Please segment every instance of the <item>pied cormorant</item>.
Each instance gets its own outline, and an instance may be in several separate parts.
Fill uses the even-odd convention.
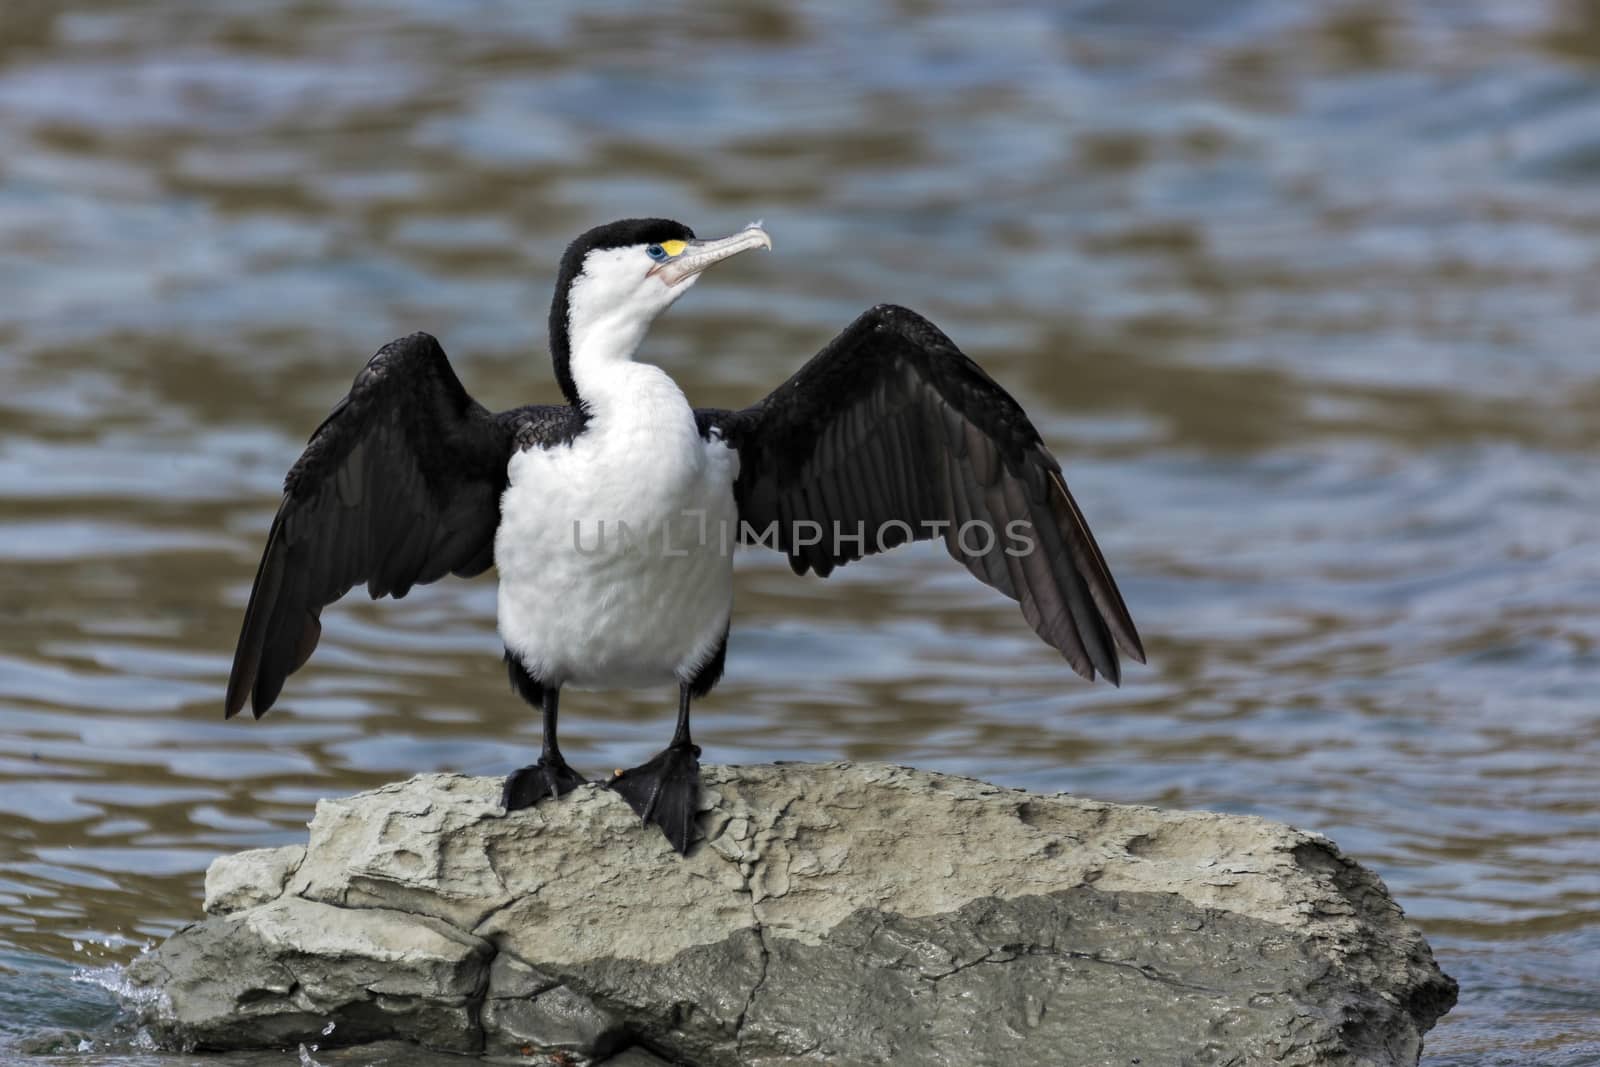
[[[1082,676],[1120,680],[1118,650],[1143,663],[1141,641],[1104,559],[1053,458],[1017,402],[924,317],[898,306],[870,308],[768,397],[743,410],[694,409],[666,372],[634,359],[651,323],[713,263],[772,242],[757,225],[720,240],[701,241],[683,224],[651,218],[595,227],[572,243],[562,259],[549,319],[549,345],[564,402],[492,413],[469,397],[435,338],[420,332],[385,346],[368,362],[289,471],[248,603],[224,702],[228,718],[250,703],[258,719],[317,646],[322,609],[362,582],[372,597],[402,596],[416,584],[498,568],[498,625],[513,688],[544,716],[541,759],[507,776],[502,798],[508,812],[561,796],[586,781],[564,761],[556,739],[561,687],[610,688],[678,684],[677,728],[666,750],[605,782],[685,853],[699,800],[699,750],[690,736],[690,702],[712,690],[723,671],[732,600],[732,546],[741,540],[785,552],[794,571],[826,576],[838,566],[904,542],[936,538],[975,576],[1018,602],[1029,625]]]

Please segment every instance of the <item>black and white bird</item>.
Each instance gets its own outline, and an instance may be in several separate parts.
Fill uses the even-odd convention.
[[[911,310],[882,304],[865,312],[771,395],[744,410],[695,409],[665,371],[635,359],[650,326],[711,264],[772,242],[759,226],[704,242],[676,221],[615,221],[579,236],[563,256],[549,319],[549,345],[564,402],[492,413],[469,397],[435,338],[421,332],[385,346],[369,361],[290,470],[248,603],[224,703],[229,718],[249,703],[259,719],[319,643],[321,610],[361,582],[372,597],[403,596],[416,584],[498,568],[498,625],[513,688],[544,717],[540,760],[509,775],[502,796],[508,812],[561,796],[586,781],[565,762],[556,739],[561,689],[678,685],[678,726],[666,750],[607,781],[681,853],[689,847],[699,793],[699,750],[690,736],[690,703],[709,692],[723,673],[733,595],[732,545],[739,537],[785,552],[794,571],[825,577],[840,565],[903,542],[937,537],[973,575],[1018,602],[1029,625],[1081,675],[1120,681],[1119,651],[1143,663],[1142,643],[1105,561],[1053,458],[1017,402],[932,324]]]

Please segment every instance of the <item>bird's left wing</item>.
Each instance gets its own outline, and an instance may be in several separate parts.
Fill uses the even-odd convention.
[[[770,396],[744,411],[699,410],[702,432],[737,449],[741,468],[735,487],[743,540],[785,551],[795,572],[827,576],[836,566],[908,541],[942,536],[950,554],[981,580],[1017,601],[1033,629],[1083,676],[1121,680],[1117,649],[1144,663],[1144,649],[1117,586],[1056,463],[1018,403],[925,318],[904,308],[881,304],[865,313]]]

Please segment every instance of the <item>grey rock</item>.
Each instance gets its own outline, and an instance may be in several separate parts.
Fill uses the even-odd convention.
[[[512,1054],[528,1047],[544,1050],[561,1050],[587,1056],[606,1056],[629,1043],[628,1032],[618,1017],[597,1007],[591,999],[567,987],[558,985],[532,996],[505,996],[491,985],[482,1013],[486,1051],[492,1054]]]
[[[604,1061],[603,1067],[671,1067],[670,1061],[664,1060],[638,1047],[633,1047],[616,1056]]]
[[[180,931],[130,970],[134,984],[164,991],[150,1020],[173,1039],[206,1048],[279,1047],[317,1038],[330,1020],[340,1042],[399,1038],[500,1061],[565,1063],[1058,1065],[1143,1064],[1415,1065],[1424,1034],[1455,1001],[1455,987],[1378,879],[1322,836],[1254,818],[1134,807],[1004,789],[972,780],[877,764],[706,767],[700,843],[683,859],[609,791],[589,788],[509,817],[498,805],[499,781],[438,774],[319,804],[304,854],[220,859],[208,879],[208,919]]]
[[[248,1048],[320,1041],[327,1023],[334,1023],[337,1044],[405,1037],[444,1051],[477,1051],[483,1046],[478,1011],[493,949],[485,941],[433,918],[390,909],[349,909],[286,894],[265,904],[182,928],[153,953],[137,959],[128,971],[132,985],[158,988],[166,995],[152,1024],[200,1048]]]
[[[305,847],[297,845],[270,849],[256,849],[221,858],[212,863],[206,874],[204,908],[206,913],[219,915],[241,910],[271,901],[281,896],[288,881],[298,869],[305,855]]]

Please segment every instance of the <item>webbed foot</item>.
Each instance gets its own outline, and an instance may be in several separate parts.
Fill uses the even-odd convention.
[[[506,779],[502,795],[502,804],[508,812],[532,807],[539,801],[547,798],[556,799],[585,783],[586,779],[570,768],[558,754],[552,759],[544,756],[536,763],[512,772]]]
[[[698,759],[700,748],[691,742],[672,746],[660,752],[644,764],[619,773],[605,784],[624,798],[644,823],[655,823],[662,831],[673,848],[681,854],[687,854],[698,808],[700,777]]]

